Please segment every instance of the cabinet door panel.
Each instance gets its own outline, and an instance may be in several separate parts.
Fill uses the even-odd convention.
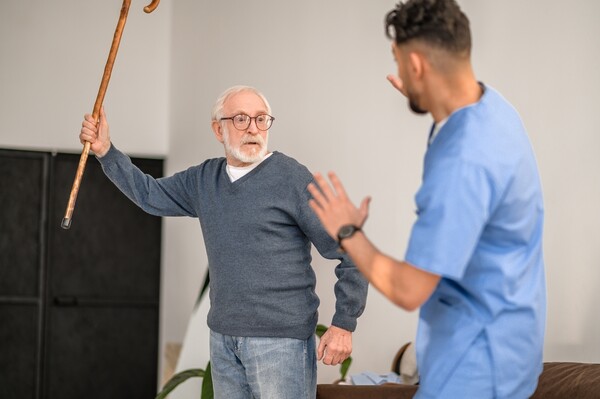
[[[43,224],[44,180],[44,174],[47,157],[42,154],[33,154],[25,152],[0,150],[0,296],[36,296],[39,292],[39,273],[41,253],[41,229]]]
[[[79,154],[51,154],[47,152],[0,150],[0,398],[39,399],[154,398],[157,386],[160,274],[161,219],[144,213],[132,203],[106,177],[94,156],[89,157],[79,193],[71,229],[66,231],[60,227],[79,160]],[[162,160],[132,159],[145,172],[156,177],[162,176]]]
[[[0,304],[0,398],[36,399],[36,393],[38,366],[38,305],[32,305]]]
[[[61,154],[56,157],[54,171],[55,200],[51,222],[51,243],[49,283],[51,295],[65,295],[89,297],[108,297],[124,299],[158,298],[160,273],[161,219],[147,214],[137,207],[118,190],[103,173],[95,157],[89,157],[77,201],[71,228],[65,231],[60,226],[79,157]],[[154,174],[161,174],[161,162],[139,161]]]
[[[147,399],[155,396],[157,385],[157,371],[158,313],[156,307],[124,307],[78,306],[67,307],[51,306],[48,330],[46,373],[46,399],[106,399]]]

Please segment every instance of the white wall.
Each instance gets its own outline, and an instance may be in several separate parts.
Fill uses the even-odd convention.
[[[374,196],[366,232],[381,249],[401,259],[414,217],[413,195],[418,187],[429,118],[411,115],[403,99],[388,86],[384,75],[396,72],[389,44],[383,33],[383,16],[395,6],[396,0],[371,1],[343,0],[288,2],[274,0],[230,1],[164,0],[154,14],[143,14],[143,4],[134,1],[105,103],[115,143],[130,154],[166,155],[168,174],[222,153],[209,128],[209,111],[217,95],[228,86],[243,83],[257,86],[268,96],[277,119],[271,131],[271,148],[290,154],[315,171],[336,170],[357,202],[365,195]],[[547,214],[545,240],[549,305],[545,356],[548,361],[566,360],[600,362],[600,324],[594,306],[600,302],[600,248],[594,231],[600,219],[599,116],[595,94],[600,91],[599,2],[588,0],[561,1],[555,0],[465,0],[460,2],[472,21],[474,41],[473,59],[478,77],[501,91],[520,110],[536,151],[544,187]],[[51,2],[14,0],[4,4],[0,17],[0,147],[81,150],[76,137],[82,114],[91,111],[120,6],[120,2],[68,0]],[[165,221],[161,342],[181,341],[207,262],[196,220],[170,219]],[[398,347],[415,337],[416,313],[407,313],[389,304],[377,291],[371,289],[366,312],[359,320],[351,373],[366,370],[386,372]],[[315,257],[322,322],[328,324],[333,311],[333,264]],[[337,369],[320,367],[319,382],[335,380]],[[88,23],[82,19],[87,13],[93,17]]]
[[[77,138],[84,114],[92,112],[119,16],[122,2],[118,0],[68,0],[52,1],[30,0],[4,0],[0,14],[0,145],[12,148],[26,148],[80,152],[82,147]],[[150,15],[143,12],[144,3],[133,0],[104,103],[116,141],[122,149],[138,155],[163,156],[167,154],[168,138],[168,83],[170,56],[169,49],[171,14],[168,0]]]

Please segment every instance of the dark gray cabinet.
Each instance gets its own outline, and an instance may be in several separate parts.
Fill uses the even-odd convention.
[[[0,150],[0,398],[39,399],[151,398],[156,394],[157,380],[159,312],[161,220],[141,211],[116,189],[104,175],[97,161],[92,156],[88,160],[70,230],[63,230],[60,226],[80,155],[29,151]],[[163,168],[163,160],[132,158],[144,172],[160,178]]]

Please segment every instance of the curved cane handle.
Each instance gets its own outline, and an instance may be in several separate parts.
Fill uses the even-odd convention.
[[[154,11],[157,7],[160,1],[161,0],[152,0],[151,4],[147,5],[149,6],[144,7],[144,11],[147,13],[150,13]]]

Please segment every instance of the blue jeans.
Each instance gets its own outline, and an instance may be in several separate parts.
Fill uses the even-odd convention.
[[[224,335],[211,331],[210,340],[210,352],[214,395],[214,399],[314,399],[316,395],[316,357],[315,338],[314,334],[306,340],[301,340],[290,338],[236,337]]]

